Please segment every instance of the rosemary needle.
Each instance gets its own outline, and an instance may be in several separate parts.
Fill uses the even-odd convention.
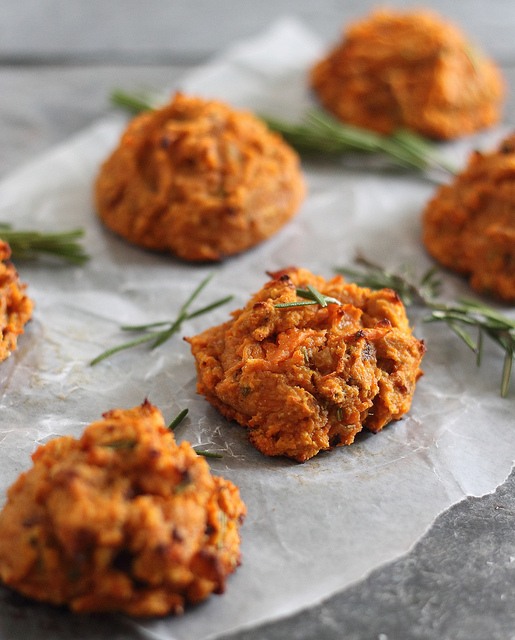
[[[353,151],[380,154],[390,159],[396,166],[421,172],[437,171],[445,175],[454,174],[456,170],[439,156],[435,147],[430,141],[413,132],[401,129],[389,136],[379,134],[370,130],[343,123],[324,111],[314,108],[307,111],[303,120],[297,124],[262,115],[261,119],[273,130],[281,134],[285,140],[300,152],[322,153],[334,156]],[[161,102],[154,92],[142,91],[130,93],[117,89],[111,93],[111,102],[133,114],[158,108]]]
[[[278,132],[294,147],[299,151],[337,155],[352,151],[381,154],[400,167],[417,171],[436,171],[451,175],[455,173],[455,169],[439,156],[435,147],[430,141],[415,133],[404,129],[399,130],[388,136],[341,122],[332,116],[319,109],[310,109],[300,123],[294,124],[271,118],[263,118],[270,128]]]
[[[88,256],[78,242],[84,235],[84,231],[80,229],[64,232],[50,233],[22,230],[13,230],[9,224],[0,223],[0,238],[9,244],[13,259],[35,259],[43,254],[50,255],[75,264],[82,264],[88,260]]]
[[[337,268],[336,271],[348,277],[361,286],[377,289],[386,287],[395,290],[406,306],[417,306],[428,309],[430,314],[423,319],[427,322],[444,322],[476,355],[476,363],[480,366],[483,347],[483,337],[488,337],[504,351],[503,367],[501,377],[500,394],[503,398],[508,395],[515,351],[515,321],[487,305],[475,300],[463,299],[450,303],[442,302],[435,299],[441,283],[434,268],[426,272],[419,281],[415,281],[408,275],[392,273],[378,265],[358,256],[357,261],[363,269]],[[469,328],[476,330],[478,338],[474,338],[469,332]]]
[[[212,278],[212,274],[203,279],[179,310],[177,317],[173,320],[169,321],[163,321],[140,325],[123,325],[120,327],[122,331],[133,332],[142,332],[141,336],[129,341],[108,349],[103,352],[90,361],[91,366],[95,365],[107,358],[121,351],[149,342],[151,343],[151,348],[156,348],[165,342],[173,335],[178,332],[184,321],[206,313],[226,303],[231,300],[233,296],[227,296],[194,311],[190,312],[189,308]]]
[[[195,452],[199,455],[209,458],[223,458],[223,454],[216,452],[214,452],[194,447]]]
[[[311,285],[307,285],[306,289],[302,288],[297,288],[296,291],[297,296],[304,299],[301,301],[294,301],[274,304],[275,308],[290,308],[314,305],[318,304],[322,307],[327,307],[329,303],[341,305],[341,302],[335,298],[323,294]]]
[[[160,101],[157,95],[149,91],[142,91],[130,93],[117,89],[111,93],[110,100],[113,105],[121,107],[131,113],[136,114],[147,110],[151,110],[159,107]]]
[[[168,428],[169,430],[174,431],[184,419],[187,415],[189,411],[187,408],[179,412],[179,413],[172,421],[169,425]]]

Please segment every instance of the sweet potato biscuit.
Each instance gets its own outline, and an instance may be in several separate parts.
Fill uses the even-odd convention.
[[[95,187],[97,212],[109,228],[133,243],[149,249],[170,252],[188,261],[216,261],[250,248],[275,233],[296,214],[306,191],[297,154],[276,134],[252,114],[232,109],[224,103],[177,94],[167,106],[138,116],[131,122],[122,137],[119,145],[102,166]]]
[[[251,298],[245,308],[235,311],[231,320],[188,339],[196,362],[198,377],[197,390],[226,417],[247,427],[251,443],[265,455],[283,455],[302,462],[331,447],[350,444],[362,427],[376,433],[391,421],[399,418],[409,410],[425,346],[412,335],[402,302],[392,290],[373,291],[347,283],[339,276],[327,281],[302,269],[291,268],[271,275],[271,280]],[[296,287],[305,288],[309,285],[342,303],[284,308],[277,308],[277,304],[298,301]]]
[[[223,592],[226,578],[240,564],[239,525],[246,511],[237,489],[231,482],[211,475],[206,461],[187,443],[176,444],[173,435],[165,426],[160,412],[146,401],[142,406],[127,410],[116,409],[104,414],[103,419],[88,426],[79,440],[69,437],[57,438],[40,447],[33,455],[33,467],[21,475],[8,491],[8,501],[0,515],[0,576],[5,584],[27,596],[56,605],[66,605],[75,612],[119,611],[138,616],[153,616],[182,612],[186,604],[199,602],[211,594]]]
[[[429,253],[444,266],[469,277],[471,286],[477,291],[510,302],[515,302],[515,134],[503,141],[498,149],[490,153],[472,152],[466,168],[449,184],[441,186],[427,205],[423,214],[423,241]]]
[[[312,68],[310,76],[311,85],[324,107],[345,122],[387,134],[399,128],[407,128],[434,139],[450,139],[465,135],[496,123],[500,118],[501,103],[504,96],[504,83],[497,66],[469,44],[463,34],[456,28],[431,12],[423,11],[403,13],[390,10],[379,10],[364,19],[353,24],[344,32],[341,42]]]
[[[17,346],[18,336],[23,333],[25,324],[29,321],[32,316],[33,304],[31,300],[25,293],[26,285],[20,283],[17,271],[14,266],[9,260],[11,253],[9,245],[0,239],[0,362],[6,359]]]

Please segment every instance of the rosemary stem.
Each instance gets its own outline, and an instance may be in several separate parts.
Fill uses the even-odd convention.
[[[90,365],[93,366],[103,360],[113,355],[122,351],[142,344],[150,341],[154,339],[159,334],[156,332],[152,332],[128,342],[122,344],[109,349],[103,352],[96,357],[90,361]]]
[[[29,230],[13,230],[10,225],[0,222],[0,238],[9,244],[14,259],[33,259],[43,254],[50,255],[74,264],[84,264],[89,258],[78,241],[84,236],[84,232],[81,228],[70,231],[49,233]]]
[[[146,324],[134,325],[123,325],[119,328],[124,331],[133,332],[143,332],[143,335],[139,337],[122,344],[106,350],[90,361],[90,365],[94,365],[107,358],[119,352],[139,345],[147,342],[151,342],[150,348],[154,349],[162,344],[180,330],[183,322],[187,320],[208,312],[226,303],[233,298],[231,296],[227,296],[196,310],[190,312],[189,309],[192,304],[211,280],[214,274],[210,274],[204,279],[200,283],[181,306],[177,316],[173,321],[159,321]]]
[[[363,266],[363,270],[340,268],[336,271],[354,280],[357,284],[375,289],[388,287],[396,291],[407,306],[417,306],[428,309],[429,313],[423,320],[427,322],[444,322],[476,355],[476,364],[480,367],[483,348],[483,339],[486,335],[503,350],[504,354],[500,393],[503,398],[508,394],[515,352],[515,321],[480,301],[465,299],[450,303],[439,301],[436,297],[440,282],[435,269],[430,269],[418,282],[414,282],[403,275],[394,274],[360,256],[356,261]],[[476,340],[468,333],[468,328],[477,328],[478,335]]]

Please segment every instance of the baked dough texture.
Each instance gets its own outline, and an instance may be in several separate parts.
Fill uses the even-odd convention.
[[[423,213],[423,241],[429,253],[444,266],[468,277],[472,288],[481,293],[495,297],[507,302],[515,302],[515,135],[512,134],[501,143],[498,149],[489,153],[473,152],[465,169],[455,177],[452,183],[441,186],[427,205]]]
[[[504,82],[498,67],[469,43],[461,31],[432,12],[424,10],[405,12],[382,9],[350,25],[343,34],[341,41],[311,69],[310,82],[322,105],[344,122],[389,135],[398,128],[406,128],[435,139],[450,139],[469,134],[499,121],[504,92]]]
[[[230,321],[188,339],[194,356],[198,375],[197,390],[227,418],[247,427],[251,443],[262,453],[272,456],[286,456],[301,462],[335,446],[351,444],[362,427],[376,433],[392,420],[398,419],[409,410],[417,380],[421,374],[420,365],[424,350],[424,344],[412,335],[404,306],[393,290],[374,291],[348,283],[340,276],[327,280],[304,269],[290,268],[270,275],[271,279],[250,300],[244,308],[234,312]],[[318,305],[278,308],[277,304],[299,301],[296,290],[310,285],[324,295],[337,299],[341,304]]]
[[[11,253],[9,245],[0,239],[0,362],[8,358],[17,347],[18,336],[24,332],[24,326],[32,318],[33,304],[31,300],[26,294],[26,285],[20,283],[18,274],[14,266],[9,260]]]
[[[96,206],[99,216],[111,230],[133,243],[152,250],[170,252],[187,261],[217,261],[250,248],[273,235],[297,213],[305,193],[305,186],[297,153],[252,113],[235,110],[222,102],[183,95],[178,93],[169,104],[159,109],[143,113],[132,120],[121,138],[119,145],[101,167],[95,186]]]
[[[0,576],[5,584],[27,596],[56,605],[66,605],[75,612],[118,611],[137,616],[152,616],[183,612],[186,603],[195,603],[224,590],[226,578],[240,563],[239,527],[246,510],[232,482],[211,475],[206,461],[185,442],[177,445],[157,408],[146,402],[141,406],[127,410],[115,409],[104,414],[103,419],[88,426],[80,439],[59,437],[38,448],[33,455],[33,467],[21,475],[8,491],[8,500],[0,516]]]

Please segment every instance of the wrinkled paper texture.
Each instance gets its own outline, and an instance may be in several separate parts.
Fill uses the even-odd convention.
[[[83,267],[19,264],[19,270],[35,303],[35,315],[13,356],[0,365],[1,456],[0,485],[4,491],[30,463],[29,456],[37,445],[63,433],[79,436],[85,426],[110,408],[135,406],[148,397],[170,419],[187,406],[190,415],[178,431],[178,437],[223,453],[223,458],[209,461],[213,470],[238,484],[249,511],[241,532],[243,564],[229,580],[226,593],[188,611],[183,617],[138,622],[117,616],[75,624],[72,614],[29,603],[17,606],[28,618],[20,628],[7,598],[0,603],[0,634],[22,629],[25,637],[41,637],[50,625],[52,638],[98,638],[123,637],[188,640],[224,637],[228,632],[296,612],[363,578],[376,567],[408,551],[442,511],[465,496],[490,492],[509,475],[514,457],[513,398],[499,398],[502,357],[496,347],[487,343],[481,368],[476,368],[474,355],[444,326],[423,324],[422,316],[412,315],[416,335],[426,341],[428,349],[411,413],[379,434],[359,436],[355,445],[319,455],[303,465],[262,456],[247,443],[245,430],[222,419],[195,390],[195,368],[188,346],[181,338],[226,320],[230,311],[241,306],[267,279],[265,272],[297,264],[329,278],[337,266],[351,266],[357,251],[392,269],[410,263],[420,274],[431,264],[420,242],[421,211],[436,185],[418,176],[389,171],[371,171],[366,158],[303,163],[309,192],[298,217],[265,244],[216,266],[191,265],[132,247],[106,230],[96,218],[92,202],[92,184],[100,164],[117,142],[127,120],[124,114],[116,113],[12,175],[0,185],[0,219],[21,228],[60,230],[83,227],[91,260]],[[324,52],[321,43],[303,26],[287,18],[254,40],[243,42],[184,80],[178,90],[224,100],[236,106],[289,120],[298,119],[312,100],[306,85],[306,70]],[[118,326],[172,319],[196,285],[211,271],[215,276],[198,301],[199,307],[229,293],[235,296],[232,303],[186,323],[181,334],[152,352],[144,347],[121,353],[92,368],[88,362],[101,351],[127,339]],[[443,148],[451,159],[463,163],[472,147],[497,143],[499,131]],[[464,282],[446,273],[444,296],[470,294]]]

